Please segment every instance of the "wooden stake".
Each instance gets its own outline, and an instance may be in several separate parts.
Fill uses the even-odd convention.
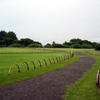
[[[32,62],[34,71],[36,68],[36,66],[33,60]]]
[[[52,64],[50,57],[49,59],[49,63]]]
[[[56,56],[57,64],[58,62],[58,58]]]
[[[55,63],[55,62],[54,58],[52,58],[53,62],[54,65]]]
[[[45,59],[44,60],[45,66],[47,66],[47,63]]]
[[[21,73],[19,65],[17,63],[16,65],[19,73],[20,71]]]
[[[42,67],[41,61],[39,60],[38,60],[40,68]]]
[[[29,70],[29,66],[27,62],[23,62],[26,64],[27,70],[28,72]]]

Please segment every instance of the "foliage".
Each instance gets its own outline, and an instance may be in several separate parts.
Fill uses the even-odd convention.
[[[41,43],[37,41],[35,41],[29,38],[23,38],[19,40],[18,39],[15,33],[11,31],[7,32],[3,31],[0,31],[0,47],[4,47],[11,46],[12,45],[13,47],[12,43],[13,44],[17,43],[21,45],[21,47],[25,47],[38,48],[42,48],[43,47],[42,43]],[[47,43],[44,47],[47,48],[84,48],[89,49],[87,48],[91,49],[89,48],[95,48],[93,49],[99,50],[99,46],[98,43],[89,41],[87,40],[82,40],[78,38],[73,38],[75,39],[72,39],[68,42],[65,41],[65,42],[61,44],[60,43],[56,43],[54,40],[52,44]]]
[[[28,46],[28,45],[33,43],[33,40],[32,40],[28,38],[24,38],[20,40],[20,44],[25,47]]]
[[[97,44],[95,47],[96,50],[100,50],[100,44]]]
[[[81,45],[79,44],[74,44],[70,47],[75,48],[81,48]]]
[[[43,47],[48,48],[52,48],[52,45],[48,43]]]
[[[21,44],[17,43],[14,43],[9,46],[11,47],[22,47]]]
[[[91,44],[87,44],[86,43],[82,44],[81,48],[93,48]]]
[[[28,47],[31,48],[42,48],[42,45],[34,43],[33,44],[29,44]]]
[[[15,40],[17,40],[16,34],[14,32],[10,32],[0,31],[0,44],[1,48],[3,46],[8,46],[12,44],[12,42],[13,44]]]
[[[55,48],[62,48],[65,47],[61,44],[55,43],[53,40],[52,47]]]
[[[82,42],[82,40],[80,39],[71,39],[70,42],[72,45],[75,44],[81,44]]]
[[[7,34],[7,37],[13,40],[18,40],[16,34],[13,32],[9,31]]]
[[[0,40],[4,40],[7,36],[7,32],[3,31],[0,31]]]
[[[65,41],[63,44],[62,44],[64,48],[70,48],[70,43],[69,43]]]

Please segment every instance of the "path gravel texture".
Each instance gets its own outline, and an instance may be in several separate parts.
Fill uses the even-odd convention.
[[[42,75],[38,76],[28,79],[18,82],[16,82],[0,87],[0,100],[62,100],[61,96],[64,95],[65,87],[66,86],[73,83],[79,79],[81,76],[82,78],[83,73],[89,70],[95,62],[95,61],[92,57],[85,55],[81,54],[77,54],[80,56],[79,60],[73,63],[66,67],[66,66],[64,67],[51,72],[46,73]]]

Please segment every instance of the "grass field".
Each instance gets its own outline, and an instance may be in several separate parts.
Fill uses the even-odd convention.
[[[68,55],[65,51],[70,51],[70,50],[74,52],[79,52],[87,54],[91,56],[95,59],[96,59],[96,63],[93,66],[89,71],[84,73],[83,77],[77,81],[73,84],[66,87],[66,91],[64,96],[63,97],[64,100],[100,100],[100,95],[98,94],[99,90],[96,86],[96,78],[97,70],[100,69],[100,56],[96,56],[100,54],[100,52],[98,51],[96,51],[92,49],[91,50],[89,49],[56,49],[58,48],[52,49],[43,49],[45,48],[39,49],[41,48],[37,49],[21,48],[0,48],[0,86],[10,83],[22,80],[35,76],[45,73],[49,71],[55,70],[62,67],[67,65],[78,60],[79,57],[75,55],[74,57],[68,60],[54,64],[48,64],[48,66],[45,66],[43,62],[43,59],[49,60],[47,59],[49,58],[61,56]],[[11,72],[11,75],[8,76],[8,71],[10,66],[14,64],[20,64],[24,62],[28,62],[29,66],[30,66],[30,70],[28,72],[25,65],[24,64],[21,68],[21,72],[19,73],[18,74],[17,69],[18,68],[14,67]],[[29,61],[35,61],[36,65],[36,70],[33,70],[33,66],[31,62]],[[38,60],[41,60],[42,62],[42,68],[39,67]],[[47,63],[49,63],[48,60]]]
[[[85,73],[84,73],[83,77],[73,84],[68,86],[67,88],[66,86],[66,91],[67,91],[65,95],[64,97],[63,95],[63,99],[66,100],[100,100],[100,95],[99,90],[96,85],[96,77],[98,69],[100,69],[100,56],[90,55],[90,53],[94,54],[96,53],[100,53],[100,52],[96,51],[97,52],[93,51],[91,51],[91,49],[89,54],[87,53],[89,55],[93,57],[95,60],[96,58],[96,62],[93,66],[91,70]]]
[[[73,62],[77,60],[78,58],[79,57],[75,55],[74,57],[66,61],[61,62],[54,64],[53,64],[46,66],[44,64],[43,59],[46,59],[54,57],[54,58],[60,56],[69,55],[63,51],[68,51],[65,49],[37,49],[21,48],[0,48],[0,85],[2,85],[17,81],[25,79],[31,77],[42,74],[46,72],[54,70],[58,68],[60,68]],[[29,71],[26,70],[26,66],[24,64],[21,68],[21,72],[19,74],[17,71],[17,67],[14,67],[11,71],[11,75],[8,76],[8,73],[9,67],[15,64],[20,64],[24,62],[28,62],[30,69]],[[35,61],[36,67],[37,67],[36,70],[33,70],[33,66],[31,62],[31,61]],[[41,60],[42,62],[42,68],[39,67],[38,60]],[[48,64],[48,61],[47,62]]]

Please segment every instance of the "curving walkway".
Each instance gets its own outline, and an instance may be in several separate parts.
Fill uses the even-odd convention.
[[[13,83],[11,84],[6,85],[2,87],[0,87],[0,100],[62,100],[61,97],[64,94],[65,86],[75,82],[77,80],[81,77],[82,77],[84,71],[85,72],[87,71],[93,66],[91,65],[95,63],[95,61],[92,57],[85,55],[81,54],[77,54],[80,56],[80,59],[74,63],[73,63],[66,67],[66,66],[62,68],[58,69],[55,71],[49,72],[45,74],[22,81]]]

